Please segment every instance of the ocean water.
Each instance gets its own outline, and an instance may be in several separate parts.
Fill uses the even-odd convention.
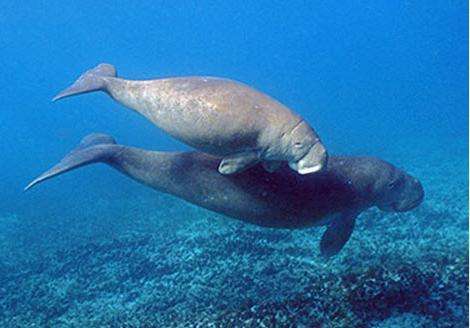
[[[34,1],[23,3],[0,0],[0,100],[1,151],[0,208],[0,327],[468,327],[468,5],[466,1],[350,1],[346,2],[268,1],[221,2],[211,1]],[[152,150],[169,151],[190,149],[100,92],[52,103],[51,98],[86,70],[102,62],[113,63],[121,76],[134,79],[195,75],[222,76],[242,81],[278,99],[304,117],[316,129],[331,154],[378,156],[414,175],[422,182],[426,195],[420,207],[407,213],[386,213],[374,208],[361,214],[351,239],[337,256],[327,260],[320,256],[318,244],[324,228],[289,230],[262,228],[237,221],[150,189],[101,164],[84,167],[51,180],[25,193],[23,189],[31,180],[56,163],[90,132],[103,132],[113,136],[119,143]]]

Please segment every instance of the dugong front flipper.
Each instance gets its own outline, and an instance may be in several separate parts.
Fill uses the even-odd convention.
[[[244,84],[228,79],[212,77],[182,77],[139,81],[127,80],[117,77],[115,68],[109,64],[102,64],[85,72],[68,88],[58,94],[53,101],[79,94],[96,91],[104,91],[121,104],[138,112],[166,132],[181,141],[201,151],[226,159],[226,163],[222,163],[222,173],[227,174],[239,172],[259,161],[286,161],[292,169],[301,174],[308,174],[322,170],[327,164],[327,153],[318,135],[304,119],[276,100]],[[257,157],[255,161],[253,154],[239,155],[247,152],[256,152]],[[276,165],[267,165],[272,171]]]
[[[322,255],[326,257],[330,257],[340,252],[340,251],[349,239],[354,229],[356,217],[361,212],[359,211],[350,210],[334,218],[332,222],[328,225],[327,229],[323,235],[320,244],[320,250]]]
[[[218,171],[223,174],[231,174],[235,173],[240,172],[258,163],[259,162],[259,158],[257,153],[253,151],[249,152],[245,152],[229,156],[223,158],[218,167]]]

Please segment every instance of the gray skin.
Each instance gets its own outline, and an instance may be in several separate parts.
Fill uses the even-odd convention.
[[[401,212],[410,210],[416,207],[422,202],[424,195],[423,188],[418,180],[380,159],[368,157],[331,157],[326,170],[314,175],[298,175],[285,165],[276,172],[268,173],[259,164],[237,175],[220,175],[217,169],[219,158],[200,152],[155,152],[116,144],[111,137],[101,134],[93,134],[83,139],[80,145],[55,166],[30,183],[25,190],[45,180],[84,165],[101,162],[109,165],[135,180],[159,191],[170,194],[202,207],[227,216],[264,227],[297,229],[324,225],[328,226],[320,245],[321,252],[325,257],[337,254],[348,240],[354,228],[355,218],[363,211],[374,206],[385,211]]]
[[[241,83],[226,79],[211,77],[187,77],[171,78],[142,81],[134,81],[117,78],[115,68],[108,64],[102,64],[84,73],[74,84],[57,95],[53,100],[94,91],[104,91],[119,103],[138,112],[160,128],[179,140],[201,151],[223,158],[219,166],[219,172],[225,174],[237,173],[261,161],[267,171],[275,171],[282,161],[287,161],[292,169],[301,174],[306,174],[320,171],[327,163],[327,153],[316,132],[298,115],[274,99]]]

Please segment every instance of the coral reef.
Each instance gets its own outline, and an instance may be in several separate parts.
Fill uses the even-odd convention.
[[[275,326],[336,327],[385,326],[388,322],[430,322],[443,327],[464,327],[468,313],[468,256],[465,230],[445,228],[446,234],[434,234],[439,227],[416,222],[418,240],[410,237],[408,221],[421,216],[433,217],[427,207],[412,214],[382,216],[377,210],[368,212],[345,250],[336,258],[327,261],[318,256],[317,244],[320,234],[318,230],[294,231],[263,229],[224,219],[204,218],[176,230],[162,228],[162,234],[133,234],[109,241],[92,243],[56,252],[52,255],[30,264],[28,268],[19,272],[1,269],[1,291],[4,296],[0,301],[0,324],[5,327],[35,324],[39,326],[99,326],[106,325],[120,327],[160,326],[269,327]]]

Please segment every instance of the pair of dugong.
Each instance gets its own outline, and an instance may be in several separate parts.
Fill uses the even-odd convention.
[[[135,180],[157,190],[170,194],[207,209],[260,226],[291,229],[326,225],[327,229],[323,235],[320,244],[321,254],[328,257],[336,254],[341,250],[352,234],[357,216],[366,209],[376,206],[381,210],[399,212],[411,210],[419,205],[423,200],[424,192],[420,182],[405,172],[380,159],[368,157],[331,157],[326,168],[317,174],[300,175],[291,170],[284,164],[275,172],[269,173],[259,164],[235,175],[223,175],[218,173],[218,165],[220,158],[201,152],[165,152],[149,151],[117,144],[112,137],[102,134],[91,134],[83,139],[79,146],[68,154],[57,164],[30,183],[26,190],[43,181],[63,173],[85,165],[99,162],[107,164]]]
[[[226,79],[211,77],[185,77],[138,81],[126,80],[117,77],[116,70],[111,64],[101,64],[84,73],[68,88],[58,94],[53,100],[94,91],[104,91],[121,104],[138,112],[166,132],[183,142],[199,150],[222,158],[218,169],[221,174],[231,174],[239,172],[261,161],[267,171],[275,171],[286,160],[291,168],[302,175],[319,171],[327,164],[327,152],[316,132],[298,115],[274,99],[241,83]]]

